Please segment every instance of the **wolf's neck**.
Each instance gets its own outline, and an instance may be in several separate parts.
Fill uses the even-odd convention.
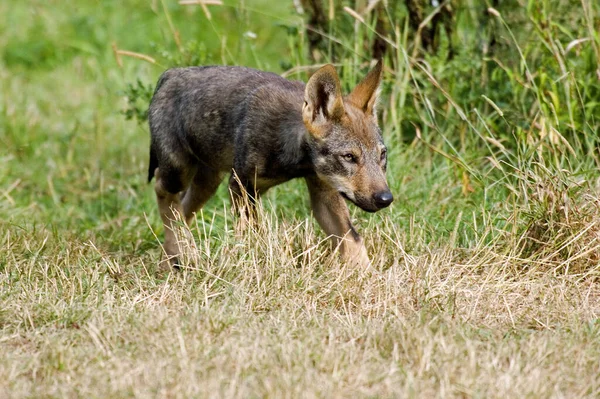
[[[310,148],[308,142],[308,133],[302,119],[302,112],[303,92],[299,92],[295,97],[296,101],[292,107],[291,104],[287,113],[280,123],[280,145],[281,153],[277,155],[283,162],[293,168],[297,167],[301,169],[306,169],[310,159]]]

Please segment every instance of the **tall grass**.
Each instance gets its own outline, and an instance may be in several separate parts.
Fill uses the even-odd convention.
[[[592,0],[509,2],[495,8],[472,1],[439,2],[453,7],[452,34],[440,29],[437,50],[426,50],[411,27],[403,3],[382,2],[389,20],[380,120],[389,150],[389,179],[396,199],[390,209],[370,216],[351,208],[374,262],[371,270],[358,270],[341,263],[311,216],[303,182],[290,182],[269,192],[258,207],[258,220],[241,230],[230,210],[225,185],[205,207],[190,229],[180,224],[180,242],[189,266],[177,272],[160,272],[162,228],[151,187],[144,182],[149,134],[144,123],[148,97],[161,70],[174,65],[225,63],[261,67],[300,80],[325,61],[336,64],[347,92],[371,66],[371,43],[377,37],[375,9],[366,2],[323,2],[328,22],[321,47],[311,54],[306,16],[297,14],[299,2],[226,1],[221,5],[189,5],[160,1],[80,3],[76,9],[42,3],[0,5],[0,14],[9,16],[0,26],[0,94],[0,227],[0,397],[249,397],[367,397],[597,397],[600,390],[597,362],[600,351],[598,152],[600,68],[599,8]],[[441,8],[424,8],[424,28]]]

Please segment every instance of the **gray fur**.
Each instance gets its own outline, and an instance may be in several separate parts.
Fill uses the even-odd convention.
[[[255,177],[299,177],[311,172],[304,142],[305,130],[301,115],[304,87],[303,83],[290,81],[275,74],[242,67],[192,67],[167,70],[161,77],[150,106],[149,119],[151,134],[151,151],[156,154],[159,167],[170,175],[166,179],[187,180],[192,176],[173,176],[184,174],[183,170],[195,170],[200,164],[216,172],[230,172],[232,168],[250,185]],[[187,181],[181,181],[182,185],[174,184],[173,191],[185,190]]]
[[[307,86],[301,82],[287,80],[275,74],[242,67],[209,66],[169,69],[160,78],[149,108],[149,121],[151,137],[149,180],[156,176],[157,182],[155,188],[160,211],[166,228],[165,250],[170,257],[178,254],[173,234],[170,230],[174,211],[183,212],[187,222],[213,193],[224,175],[234,171],[241,183],[241,188],[234,179],[230,179],[230,187],[233,194],[249,193],[255,198],[273,186],[298,177],[304,177],[308,184],[313,210],[320,224],[337,242],[348,233],[354,240],[354,244],[342,242],[342,251],[348,259],[356,259],[361,263],[369,263],[361,238],[351,225],[344,197],[367,211],[376,211],[388,205],[392,199],[385,177],[385,160],[382,154],[385,150],[372,105],[376,102],[376,92],[381,76],[382,65],[378,64],[347,98],[342,98],[337,74],[331,64],[322,68],[313,75]],[[348,154],[355,154],[355,160],[347,162]]]

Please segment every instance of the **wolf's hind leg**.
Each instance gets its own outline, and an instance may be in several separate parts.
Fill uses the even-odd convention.
[[[182,216],[184,215],[179,193],[189,184],[189,179],[183,179],[181,175],[169,169],[162,171],[158,167],[155,172],[156,181],[155,186],[155,191],[160,215],[163,222],[165,238],[164,247],[167,257],[166,261],[172,266],[176,266],[178,262],[179,249],[176,236],[174,232],[175,222],[177,218],[176,213]]]
[[[255,226],[257,221],[257,214],[256,203],[259,199],[261,195],[265,193],[270,188],[269,184],[260,186],[252,179],[241,176],[237,176],[234,171],[230,177],[229,183],[230,197],[234,213],[238,217],[237,227],[238,231],[243,232],[250,226]]]
[[[193,178],[192,183],[185,192],[182,198],[183,215],[187,224],[189,226],[193,219],[195,214],[215,193],[223,177],[223,173],[208,167],[200,167]]]

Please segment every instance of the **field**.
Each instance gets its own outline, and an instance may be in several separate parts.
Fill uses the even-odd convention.
[[[223,64],[251,66],[306,80],[313,65],[334,61],[348,91],[368,69],[375,22],[364,1],[340,1],[316,51],[308,45],[311,29],[292,1],[230,0],[215,6],[181,5],[173,0],[7,1],[0,3],[0,135],[0,398],[44,397],[548,397],[591,398],[600,396],[600,55],[600,7],[594,0],[510,0],[495,8],[473,0],[453,0],[424,10],[423,28],[451,3],[453,32],[439,30],[436,45],[428,49],[411,28],[404,8],[391,1],[381,3],[391,22],[384,35],[387,47],[380,117],[389,153],[388,177],[395,199],[391,207],[374,215],[350,208],[374,262],[370,270],[360,270],[341,263],[309,211],[307,189],[297,180],[270,191],[259,208],[259,224],[244,232],[235,231],[226,185],[208,202],[191,230],[197,246],[186,251],[190,266],[175,272],[160,271],[162,228],[152,186],[146,182],[149,135],[144,120],[147,98],[161,72],[172,65]]]

